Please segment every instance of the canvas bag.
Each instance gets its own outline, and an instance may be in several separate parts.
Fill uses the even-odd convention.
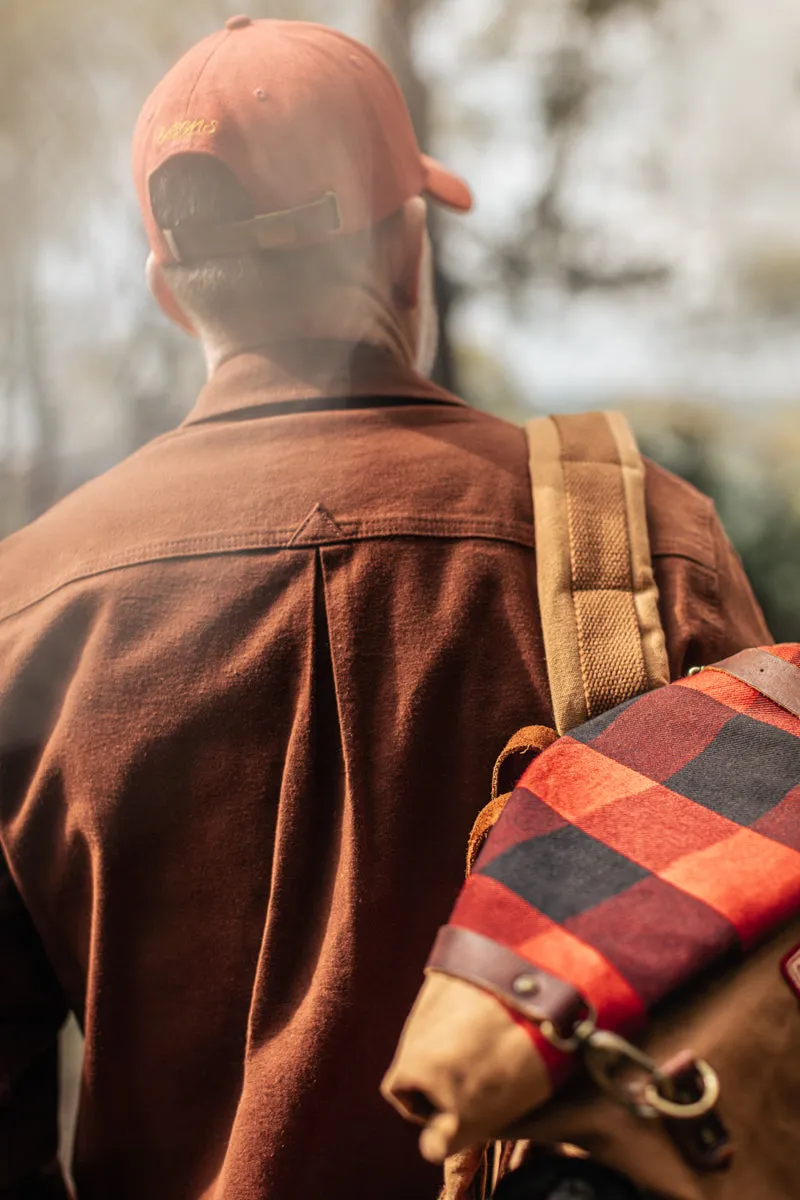
[[[735,1154],[723,1173],[692,1170],[659,1123],[641,1121],[583,1077],[536,1116],[526,1130],[532,1144],[569,1143],[582,1147],[603,1164],[617,1168],[640,1185],[672,1200],[785,1200],[800,1195],[800,1008],[780,969],[784,959],[800,942],[800,921],[796,918],[742,965],[709,976],[667,1005],[650,1026],[642,1047],[654,1061],[663,1062],[687,1046],[712,1064],[721,1081],[721,1108]],[[539,560],[540,599],[557,728],[560,734],[634,694],[667,681],[668,675],[657,609],[653,612],[652,569],[644,516],[643,476],[637,449],[618,414],[604,415],[619,456],[621,481],[613,481],[614,446],[602,434],[602,414],[534,422],[528,428]],[[637,626],[620,615],[626,606],[624,544],[613,510],[625,506],[631,566],[631,594],[637,614],[642,666],[637,677]],[[605,607],[600,638],[591,622],[594,606]],[[605,588],[621,581],[623,587],[610,604]],[[569,577],[577,588],[567,595]],[[584,667],[578,680],[576,657]],[[622,656],[623,673],[615,669]]]
[[[540,599],[555,715],[561,733],[629,698],[668,681],[645,523],[643,469],[633,440],[620,416],[594,414],[579,418],[557,418],[535,423],[529,432],[535,502]],[[800,934],[798,929],[785,932],[729,975],[705,983],[701,999],[696,992],[652,1023],[644,1047],[658,1058],[691,1044],[696,1054],[709,1054],[723,1082],[724,1113],[738,1151],[725,1174],[697,1173],[660,1125],[643,1122],[582,1079],[513,1132],[538,1145],[567,1142],[584,1148],[600,1161],[623,1170],[639,1184],[674,1200],[697,1200],[701,1197],[740,1200],[750,1195],[779,1200],[798,1194],[793,1141],[786,1119],[800,1114],[797,1073],[790,1070],[791,1059],[800,1063],[797,1001],[780,977],[777,961]],[[488,1158],[473,1151],[448,1164],[447,1196],[487,1194]],[[496,793],[503,773],[520,753],[535,753],[554,739],[535,729],[514,738],[495,774]],[[473,862],[486,833],[504,807],[506,797],[498,794],[476,824],[470,849]],[[525,1143],[503,1146],[503,1165],[525,1155]]]

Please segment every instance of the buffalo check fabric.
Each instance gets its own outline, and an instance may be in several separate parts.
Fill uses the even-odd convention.
[[[703,672],[626,703],[562,737],[532,763],[518,783],[459,898],[449,923],[492,937],[528,961],[571,982],[596,1009],[603,1027],[633,1034],[651,1006],[717,960],[746,952],[800,910],[800,720],[743,683],[712,667]],[[769,647],[770,652],[800,667],[800,645]]]

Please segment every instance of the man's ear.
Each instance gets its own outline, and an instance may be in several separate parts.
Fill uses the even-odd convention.
[[[151,252],[148,258],[146,268],[146,274],[148,285],[153,296],[166,316],[191,336],[196,337],[196,332],[191,322],[182,309],[175,298],[161,266]]]
[[[402,308],[413,310],[418,307],[420,298],[421,276],[424,258],[423,252],[427,230],[427,204],[420,196],[405,203],[402,221],[393,232],[390,249],[390,269],[392,273],[393,292],[395,303]]]

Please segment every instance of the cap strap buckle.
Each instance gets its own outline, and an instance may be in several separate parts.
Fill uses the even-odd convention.
[[[291,209],[262,214],[245,221],[222,225],[194,222],[161,231],[175,263],[184,264],[249,253],[254,251],[279,249],[322,242],[342,232],[343,222],[338,196],[333,192],[328,192],[320,200]]]

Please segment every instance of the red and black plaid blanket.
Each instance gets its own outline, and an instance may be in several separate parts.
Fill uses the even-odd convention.
[[[800,720],[740,681],[713,668],[627,703],[563,737],[535,760],[520,780],[460,896],[450,922],[501,942],[526,960],[571,982],[597,1009],[602,1027],[633,1033],[649,1008],[717,959],[748,950],[800,910]],[[770,652],[800,666],[800,645],[770,647]]]

